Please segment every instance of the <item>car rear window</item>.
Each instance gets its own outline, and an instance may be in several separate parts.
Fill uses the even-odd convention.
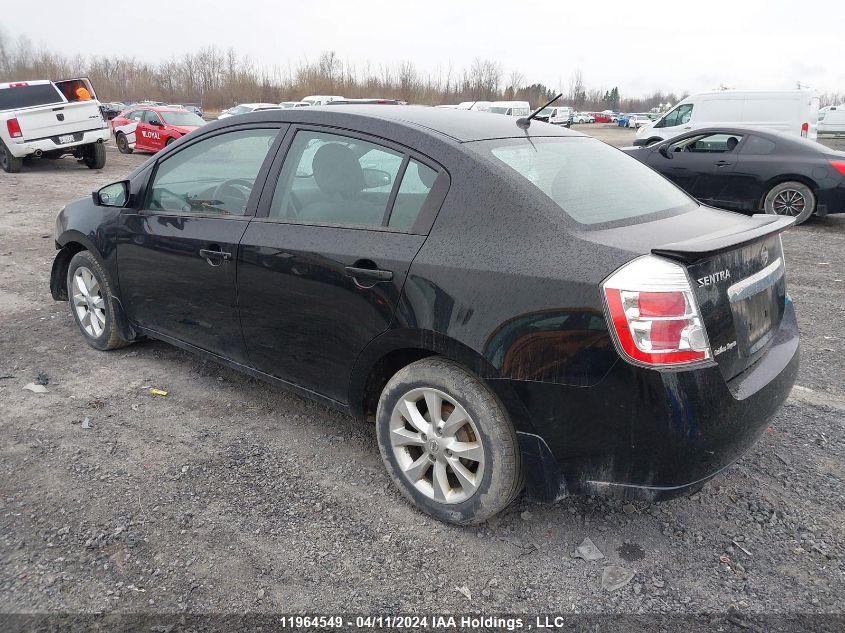
[[[64,101],[58,90],[51,84],[39,84],[35,85],[23,86],[0,89],[0,110],[5,110],[26,108],[63,102]]]
[[[582,224],[600,224],[632,219],[657,213],[672,211],[686,211],[696,207],[697,203],[684,192],[642,163],[609,145],[592,138],[576,137],[572,138],[522,138],[500,139],[467,143],[469,147],[502,163],[539,189],[573,219]]]

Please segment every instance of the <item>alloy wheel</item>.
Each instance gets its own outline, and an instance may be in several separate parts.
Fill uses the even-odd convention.
[[[806,201],[804,195],[799,191],[792,189],[785,189],[777,194],[772,203],[772,207],[774,212],[779,215],[792,216],[796,216],[802,213],[806,207]]]
[[[431,388],[418,388],[408,392],[399,399],[392,412],[390,423],[390,444],[401,472],[418,491],[437,502],[451,504],[464,502],[476,493],[482,481],[485,464],[485,451],[476,425],[463,407],[447,393]]]
[[[99,283],[91,271],[87,267],[81,266],[74,271],[73,282],[73,295],[72,295],[74,310],[81,326],[88,335],[94,338],[99,338],[103,333],[106,323],[106,316],[105,303]]]

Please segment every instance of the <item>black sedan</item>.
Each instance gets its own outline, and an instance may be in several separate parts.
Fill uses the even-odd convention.
[[[845,153],[832,150],[816,142],[797,137],[754,129],[730,128],[705,128],[645,147],[631,147],[623,150],[661,173],[702,202],[725,209],[746,212],[764,211],[773,214],[795,217],[797,223],[801,223],[811,216],[845,212]]]
[[[382,459],[396,485],[419,508],[442,520],[465,524],[485,520],[506,507],[525,485],[531,498],[551,500],[569,492],[598,492],[659,499],[693,489],[741,456],[777,412],[792,387],[798,367],[798,337],[794,309],[787,296],[780,236],[794,219],[763,216],[750,218],[704,207],[650,169],[598,140],[555,126],[474,112],[407,106],[351,106],[264,111],[211,123],[157,153],[123,180],[70,204],[58,214],[52,297],[67,301],[82,335],[95,349],[111,350],[152,336],[362,418],[375,420]]]

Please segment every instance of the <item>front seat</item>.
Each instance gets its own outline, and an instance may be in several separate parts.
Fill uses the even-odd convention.
[[[329,143],[320,147],[315,154],[312,162],[313,176],[321,194],[317,199],[303,207],[298,215],[299,219],[331,223],[374,225],[382,225],[384,208],[369,202],[361,197],[361,193],[365,186],[364,174],[357,157],[347,146],[337,143]]]

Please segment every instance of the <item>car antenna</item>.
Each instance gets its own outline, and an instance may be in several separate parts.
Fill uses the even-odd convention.
[[[528,129],[530,125],[532,119],[536,117],[541,111],[562,97],[562,93],[559,93],[552,99],[542,106],[538,108],[527,117],[522,117],[517,119],[516,123],[519,128],[524,129]]]

